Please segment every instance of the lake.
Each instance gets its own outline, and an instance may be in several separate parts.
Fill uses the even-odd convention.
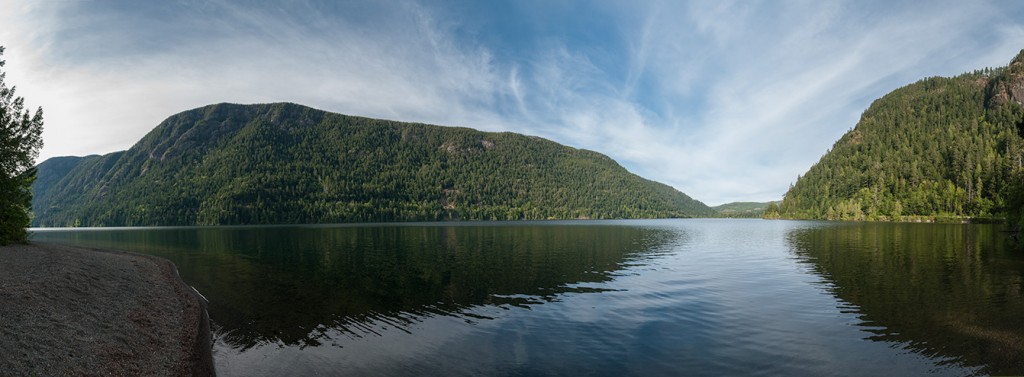
[[[1000,225],[895,224],[709,219],[683,220],[450,223],[293,226],[76,229],[33,229],[31,240],[146,253],[172,259],[184,280],[207,297],[215,337],[214,356],[218,374],[225,376],[390,375],[562,375],[566,376],[671,375],[834,375],[838,376],[1024,374],[1024,253],[1012,248]]]

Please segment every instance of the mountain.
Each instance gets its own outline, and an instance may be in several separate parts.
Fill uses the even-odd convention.
[[[777,205],[778,202],[733,202],[711,207],[715,211],[716,211],[719,217],[738,218],[758,218],[763,217],[766,209],[773,203]]]
[[[168,118],[127,151],[100,156],[53,158],[38,165],[40,178],[34,187],[34,226],[99,226],[321,223],[385,221],[482,220],[693,217],[713,214],[709,207],[668,186],[638,177],[600,153],[568,147],[538,137],[347,116],[287,103],[252,105],[218,104],[190,110]]]
[[[925,79],[898,89],[873,102],[853,129],[843,135],[823,157],[790,187],[776,213],[765,214],[770,217],[848,220],[918,220],[922,218],[1011,216],[1015,217],[1024,202],[1019,199],[1024,143],[1020,135],[1024,122],[1024,49],[1007,67],[981,70],[951,78],[934,77]]]

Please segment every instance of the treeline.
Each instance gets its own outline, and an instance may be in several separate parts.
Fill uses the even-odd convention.
[[[404,123],[333,114],[293,104],[243,105],[218,104],[186,112],[169,118],[127,152],[83,158],[57,181],[50,179],[36,186],[35,226],[191,225],[468,220],[651,218],[705,216],[711,209],[670,187],[633,175],[609,158],[598,153],[566,147],[547,140],[510,133],[487,133],[469,129]],[[47,172],[50,160],[39,166],[40,174]]]
[[[769,207],[765,217],[841,220],[909,220],[926,218],[1003,217],[1016,212],[1024,203],[1020,198],[1024,147],[1020,134],[1024,112],[1016,101],[995,102],[994,83],[1006,81],[1016,70],[1004,69],[974,71],[954,78],[929,78],[896,90],[874,102],[863,114],[856,127],[840,138],[829,152],[791,187],[780,205]],[[1024,51],[1010,67],[1019,67]]]
[[[765,212],[769,205],[773,205],[777,206],[777,202],[733,202],[711,207],[717,212],[716,217],[727,218],[760,218],[764,216]]]

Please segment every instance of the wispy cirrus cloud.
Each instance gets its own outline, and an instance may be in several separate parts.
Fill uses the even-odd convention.
[[[11,81],[19,84],[28,101],[45,105],[47,117],[44,155],[101,153],[128,147],[168,115],[193,107],[224,101],[241,103],[291,101],[351,114],[441,123],[450,122],[494,129],[501,119],[487,111],[505,89],[501,72],[494,70],[486,47],[456,43],[449,30],[425,9],[414,3],[386,9],[355,9],[377,22],[351,21],[345,14],[324,15],[316,9],[297,8],[283,13],[272,7],[253,7],[225,2],[196,3],[174,9],[173,22],[156,22],[141,11],[117,10],[127,21],[117,25],[103,24],[112,17],[107,13],[91,14],[88,3],[59,3],[66,8],[50,12],[24,6],[21,13],[27,25],[43,17],[60,20],[42,27],[51,31],[27,38],[8,38]],[[89,30],[88,37],[69,36],[77,30]],[[28,64],[32,69],[20,69],[16,64]],[[82,146],[82,140],[96,141]]]
[[[953,75],[978,67],[1002,65],[1022,47],[1016,33],[1020,21],[1006,15],[1022,13],[999,4],[979,3],[964,7],[957,4],[943,4],[927,9],[912,7],[886,9],[883,3],[867,10],[854,3],[783,3],[723,2],[712,8],[685,9],[692,22],[679,22],[677,9],[657,13],[663,16],[653,22],[654,31],[640,31],[633,37],[639,40],[653,34],[660,37],[651,43],[661,49],[648,59],[647,76],[663,79],[655,93],[678,104],[659,107],[658,103],[630,102],[627,107],[634,124],[627,127],[642,136],[632,136],[632,153],[615,153],[642,174],[665,181],[709,203],[779,198],[791,182],[821,156],[843,132],[852,127],[871,101],[891,90],[927,76]],[[605,124],[611,135],[623,127],[615,122],[595,122]],[[600,150],[615,151],[615,144],[590,144]]]
[[[0,1],[0,44],[7,45],[8,79],[31,104],[46,107],[45,156],[100,153],[127,148],[169,114],[215,102],[297,102],[331,111],[375,117],[528,133],[608,154],[639,175],[669,184],[711,205],[734,200],[771,200],[780,198],[790,183],[819,158],[873,100],[891,90],[930,75],[953,75],[976,68],[1003,65],[1024,46],[1024,5],[1009,1],[951,2],[924,5],[852,2],[727,2],[564,3],[530,2],[439,3],[410,1],[395,3],[277,2],[185,1],[137,5],[111,1],[33,4]]]

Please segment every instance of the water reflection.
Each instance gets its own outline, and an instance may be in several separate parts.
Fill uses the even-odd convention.
[[[985,225],[889,224],[831,224],[820,227],[797,229],[789,232],[788,241],[795,252],[829,283],[829,290],[838,298],[853,305],[846,309],[859,313],[871,340],[897,342],[934,359],[947,359],[964,365],[981,367],[980,373],[1001,375],[1024,374],[1024,295],[1021,288],[1024,277],[1024,254],[1009,247],[998,226]]]
[[[382,331],[414,331],[414,326],[421,318],[434,315],[457,316],[471,322],[487,319],[471,309],[478,306],[525,307],[558,299],[561,293],[600,290],[588,284],[609,281],[616,272],[644,254],[680,237],[680,233],[650,228],[622,226],[576,225],[566,232],[564,227],[518,225],[498,226],[436,226],[171,228],[137,229],[114,231],[39,231],[32,237],[37,241],[73,243],[77,245],[137,251],[164,256],[177,264],[182,277],[210,299],[209,311],[219,340],[242,350],[271,343],[302,347],[335,344],[337,336],[356,337],[377,336]]]

